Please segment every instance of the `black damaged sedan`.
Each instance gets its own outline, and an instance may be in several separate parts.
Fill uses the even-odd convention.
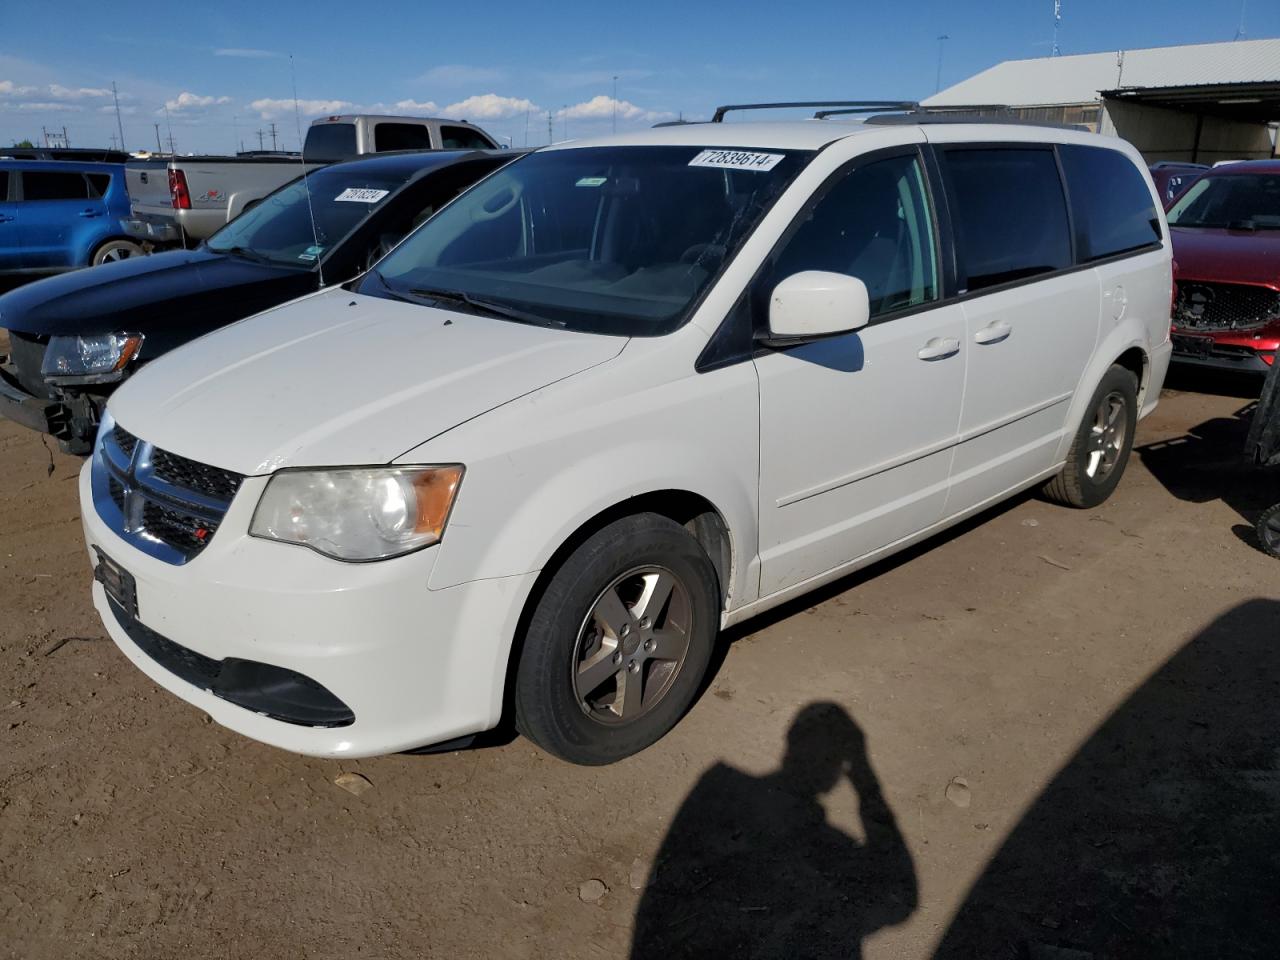
[[[443,204],[516,155],[508,151],[436,151],[387,154],[323,167],[280,188],[226,226],[198,248],[130,259],[38,281],[0,296],[0,330],[8,331],[8,355],[0,354],[0,413],[19,423],[54,436],[68,453],[90,453],[101,410],[112,390],[141,365],[204,334],[328,285],[344,282],[360,274]]]

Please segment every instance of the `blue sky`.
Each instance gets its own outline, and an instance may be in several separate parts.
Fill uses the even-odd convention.
[[[466,116],[517,146],[528,143],[546,143],[549,111],[556,139],[609,131],[613,120],[613,76],[618,76],[616,113],[620,130],[676,116],[705,117],[718,102],[862,97],[919,99],[934,92],[940,34],[947,34],[941,73],[945,87],[1002,60],[1049,55],[1053,30],[1053,0],[913,0],[712,4],[658,0],[624,4],[469,2],[282,2],[124,5],[74,0],[37,4],[0,3],[0,145],[67,126],[73,146],[107,145],[116,128],[109,87],[117,82],[127,146],[155,147],[154,122],[173,135],[179,150],[224,152],[257,145],[256,131],[276,122],[281,147],[297,147],[289,54],[293,59],[304,128],[313,115],[360,110]],[[1122,0],[1064,0],[1059,45],[1064,54],[1233,39],[1240,24],[1242,0],[1165,0],[1155,5]],[[1248,38],[1280,37],[1280,1],[1246,0],[1244,24]]]

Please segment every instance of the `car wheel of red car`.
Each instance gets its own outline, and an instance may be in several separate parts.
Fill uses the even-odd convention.
[[[1112,366],[1103,377],[1088,406],[1061,473],[1043,487],[1044,496],[1053,501],[1078,508],[1094,507],[1106,500],[1118,485],[1131,452],[1137,421],[1137,379],[1131,371],[1119,366]]]

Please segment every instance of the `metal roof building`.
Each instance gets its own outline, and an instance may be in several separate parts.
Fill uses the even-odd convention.
[[[1275,149],[1274,124],[1280,120],[1280,39],[1259,39],[1007,61],[994,66],[923,101],[927,106],[984,109],[993,104],[1008,105],[1014,114],[1025,119],[1081,124],[1130,139],[1151,160],[1213,160],[1271,156]]]

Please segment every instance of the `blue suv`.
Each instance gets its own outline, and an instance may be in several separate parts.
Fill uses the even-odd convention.
[[[142,247],[124,233],[120,222],[130,216],[130,203],[122,164],[51,161],[0,160],[0,274],[50,274],[143,254]]]

